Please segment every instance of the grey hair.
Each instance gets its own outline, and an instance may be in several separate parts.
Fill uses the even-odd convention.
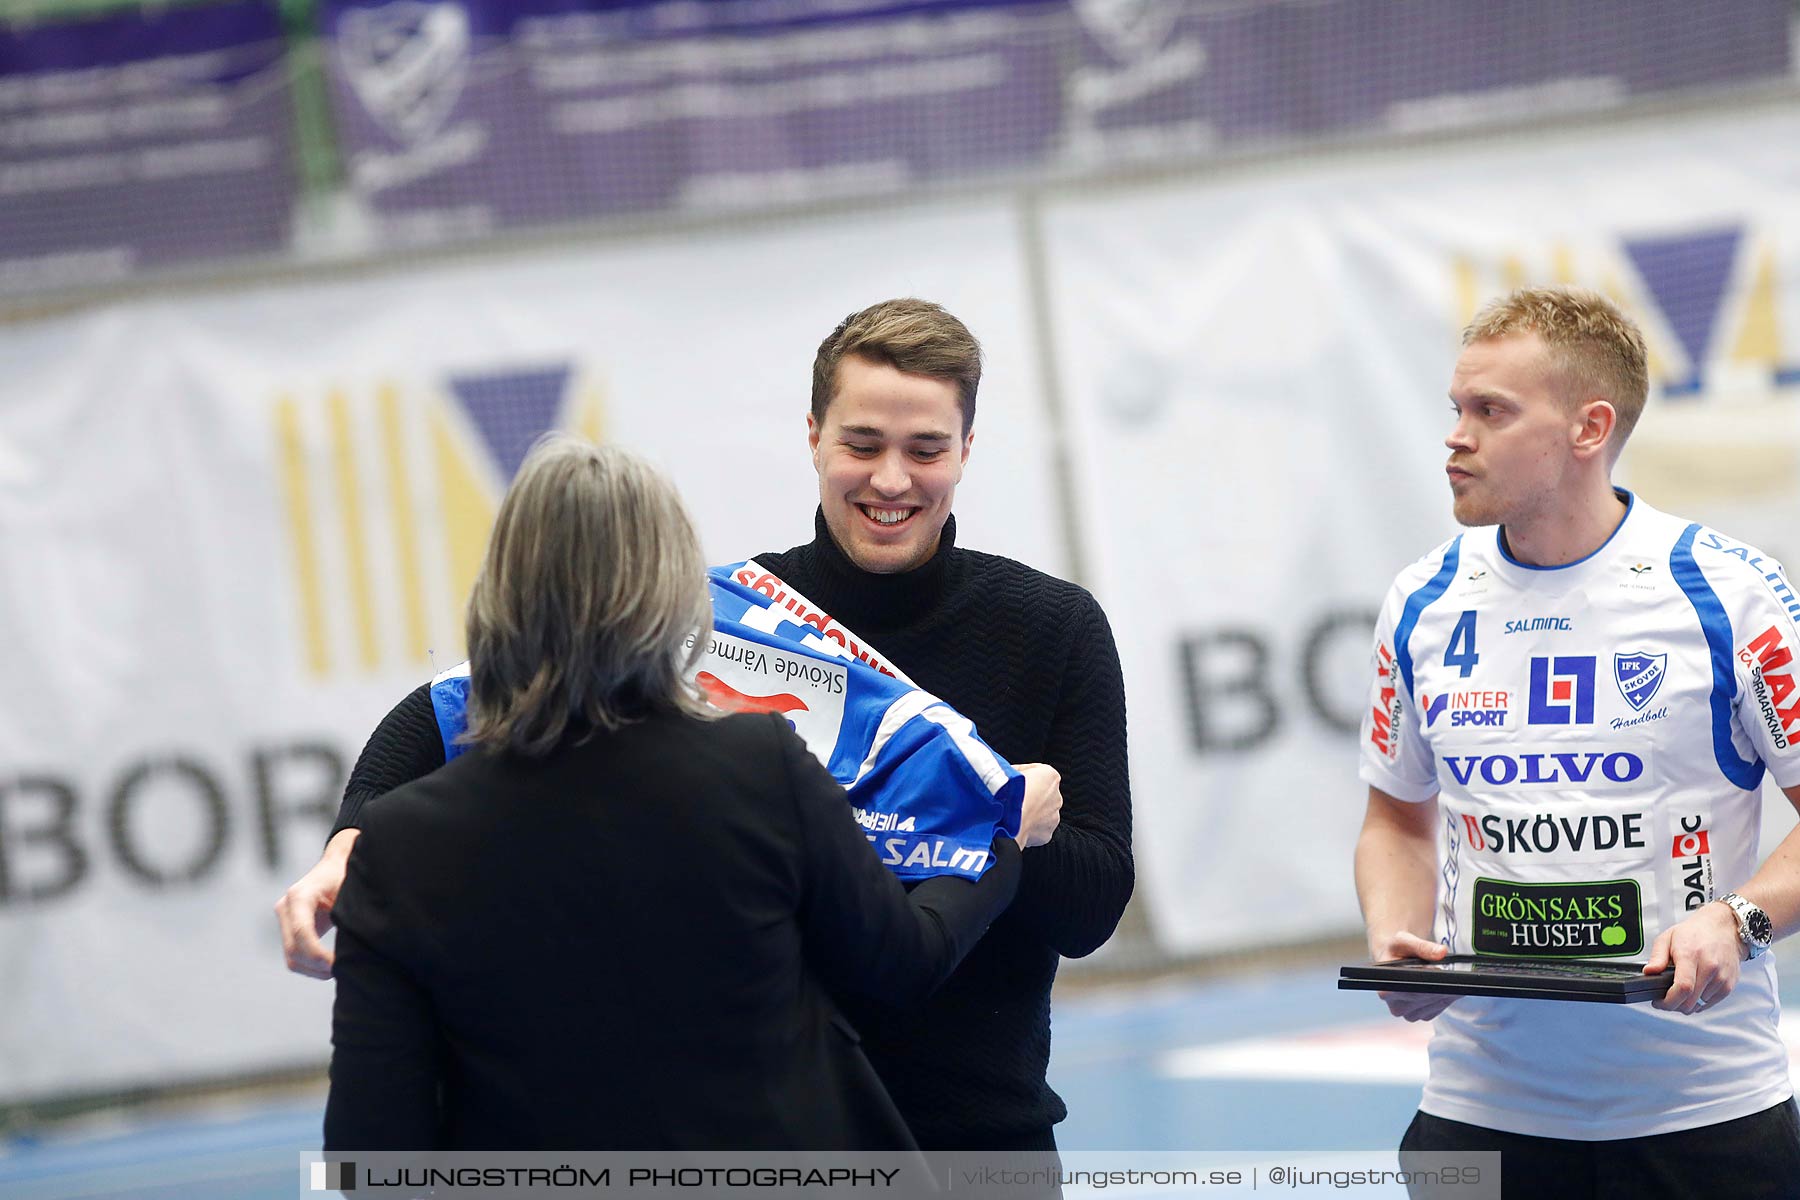
[[[672,483],[645,461],[623,450],[551,432],[535,443],[501,505],[468,605],[466,627],[470,666],[469,724],[464,741],[534,757],[546,755],[572,733],[584,737],[659,713],[716,716],[687,681],[711,637],[711,610],[704,561],[691,521]]]

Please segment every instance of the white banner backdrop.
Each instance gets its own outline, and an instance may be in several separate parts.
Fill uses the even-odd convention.
[[[1129,693],[1140,888],[1161,946],[1177,954],[1260,945],[1359,929],[1350,863],[1367,791],[1356,779],[1355,742],[1374,614],[1395,571],[1454,532],[1442,468],[1452,415],[1445,399],[1461,326],[1479,302],[1524,281],[1573,281],[1612,292],[1645,324],[1661,388],[1622,463],[1621,479],[1661,508],[1711,522],[1799,566],[1800,546],[1800,117],[1769,114],[1707,119],[1242,171],[1217,182],[1115,190],[1051,206],[1046,220],[1057,347],[1078,455],[1079,505],[1097,593],[1115,619]],[[1790,809],[1773,790],[1764,839],[1793,825]]]
[[[281,889],[316,859],[350,764],[379,717],[404,693],[460,657],[460,605],[505,481],[531,438],[552,424],[584,429],[647,453],[670,469],[695,512],[711,560],[731,561],[810,539],[817,491],[804,440],[812,357],[818,343],[850,310],[898,294],[936,298],[971,324],[990,354],[973,453],[957,507],[963,543],[1063,569],[1012,217],[1001,208],[973,208],[485,260],[390,275],[145,302],[0,331],[0,628],[7,632],[0,749],[0,1101],[324,1061],[332,987],[285,973],[271,906]]]

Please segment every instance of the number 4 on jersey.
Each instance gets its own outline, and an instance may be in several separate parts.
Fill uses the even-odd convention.
[[[1480,659],[1476,651],[1476,629],[1477,611],[1467,610],[1462,613],[1453,630],[1443,660],[1444,665],[1459,668],[1461,678],[1467,679]]]

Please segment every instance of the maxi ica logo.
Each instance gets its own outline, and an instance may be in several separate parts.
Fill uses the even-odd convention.
[[[463,658],[461,610],[477,573],[500,498],[534,440],[550,428],[564,428],[599,441],[603,430],[603,397],[597,385],[582,386],[572,365],[557,364],[418,380],[381,380],[277,397],[274,412],[277,474],[285,513],[298,640],[306,673],[317,680],[373,672],[399,664],[447,666]]]

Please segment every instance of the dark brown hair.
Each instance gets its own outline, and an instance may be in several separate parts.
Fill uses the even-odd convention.
[[[821,427],[836,389],[838,367],[843,358],[854,355],[904,372],[955,383],[958,393],[965,437],[972,428],[982,367],[980,345],[965,325],[940,305],[911,297],[880,302],[850,315],[820,344],[813,366],[811,413]]]

